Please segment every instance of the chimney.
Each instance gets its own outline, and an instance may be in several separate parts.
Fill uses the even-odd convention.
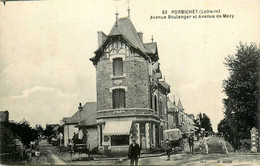
[[[79,103],[78,112],[78,124],[80,124],[81,120],[81,116],[83,107],[82,107],[81,103]]]
[[[102,46],[101,45],[107,37],[106,35],[103,31],[99,31],[97,32],[98,34],[98,47]]]
[[[137,33],[141,41],[143,42],[143,32],[139,32]]]
[[[173,104],[176,105],[175,100],[175,95],[173,95]]]

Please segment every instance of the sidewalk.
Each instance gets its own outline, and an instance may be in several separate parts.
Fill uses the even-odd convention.
[[[112,158],[106,157],[108,158],[94,158],[95,161],[108,160],[126,160],[129,158],[125,157]],[[157,157],[165,155],[165,151],[164,153],[152,154],[141,154],[140,157],[141,158],[156,157]]]
[[[53,161],[53,164],[58,165],[66,165],[66,162],[58,155],[54,153],[50,150],[48,150],[48,152]]]

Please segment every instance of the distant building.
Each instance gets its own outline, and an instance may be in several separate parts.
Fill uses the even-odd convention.
[[[169,98],[169,96],[167,100],[168,114],[168,123],[169,129],[178,128],[180,124],[179,119],[179,110],[175,103],[175,101],[171,102]]]
[[[67,119],[64,120],[66,120],[62,126],[63,130],[64,145],[67,146],[69,142],[69,140],[72,140],[73,136],[74,133],[78,133],[78,128],[76,128],[76,125],[78,125],[78,110],[71,118]]]
[[[177,105],[176,106],[175,101],[171,102],[168,97],[168,114],[169,128],[179,128],[182,132],[183,134],[188,133],[194,133],[197,129],[194,122],[194,115],[192,114],[187,114],[184,109],[180,99],[179,100]]]
[[[61,120],[60,121],[60,126],[64,125],[64,123],[65,123],[71,118],[69,117],[65,117]]]
[[[1,156],[0,158],[0,162],[6,158],[4,156],[7,154],[15,154],[16,150],[14,141],[16,136],[16,132],[15,134],[12,129],[12,125],[13,124],[9,123],[9,112],[7,111],[0,111],[0,152]]]
[[[195,118],[194,114],[188,114],[188,117],[192,119],[193,120],[195,120]]]
[[[97,113],[97,103],[95,102],[87,102],[82,108],[81,104],[79,105],[78,110],[71,118],[67,119],[63,126],[64,130],[63,128],[64,145],[67,146],[69,142],[69,140],[72,140],[74,133],[77,134],[78,132],[79,139],[85,138],[84,139],[86,140],[84,140],[86,144],[90,145],[91,149],[97,147],[97,125],[96,121]]]
[[[9,122],[9,112],[7,111],[0,111],[0,122],[2,123],[3,122],[7,122],[5,123]]]
[[[56,131],[57,133],[60,127],[60,125],[58,124],[46,124],[46,129],[50,129],[55,133]]]
[[[80,128],[79,129],[79,139],[82,139],[84,144],[85,142],[89,148],[92,149],[98,147],[98,139],[97,120],[97,103],[95,102],[87,102],[83,107],[79,107],[79,111],[77,112],[80,112],[79,117],[80,120],[78,125],[76,127]]]

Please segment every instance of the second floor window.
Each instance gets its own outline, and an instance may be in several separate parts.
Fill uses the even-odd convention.
[[[163,107],[162,102],[163,101],[159,100],[159,115],[162,116]]]
[[[123,74],[123,62],[122,58],[117,58],[113,59],[113,75],[116,76],[122,76]]]
[[[155,110],[157,113],[157,96],[154,97],[155,106]]]
[[[123,89],[114,89],[113,92],[112,96],[113,100],[113,109],[118,108],[125,108],[125,90]]]

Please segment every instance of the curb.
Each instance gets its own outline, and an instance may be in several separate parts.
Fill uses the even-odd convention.
[[[142,156],[141,154],[140,158],[144,158],[153,157],[157,157],[165,155],[165,153],[162,153],[158,154],[149,154]]]
[[[126,160],[129,158],[124,157],[121,157],[117,158],[94,158],[94,161],[98,161],[111,160]],[[144,158],[153,157],[157,157],[165,155],[165,153],[161,153],[159,154],[150,155],[146,155],[142,156],[142,155],[138,158]]]

